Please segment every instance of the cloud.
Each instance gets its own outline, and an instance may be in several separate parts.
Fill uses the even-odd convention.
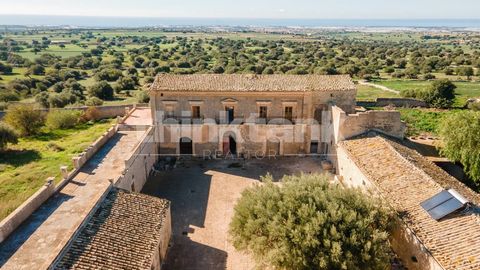
[[[286,10],[284,9],[279,9],[278,12],[283,13],[285,13]]]

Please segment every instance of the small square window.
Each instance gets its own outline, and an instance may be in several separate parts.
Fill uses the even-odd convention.
[[[200,106],[192,106],[192,118],[198,119],[199,117],[200,119]]]

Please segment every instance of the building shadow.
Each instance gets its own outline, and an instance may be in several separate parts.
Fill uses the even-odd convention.
[[[33,150],[9,150],[2,152],[0,150],[0,164],[4,164],[13,166],[18,167],[40,159],[41,157],[39,151]]]
[[[8,261],[10,257],[14,255],[17,250],[22,246],[49,217],[59,207],[65,202],[71,199],[72,196],[61,193],[53,196],[49,200],[40,207],[28,218],[14,231],[10,235],[7,239],[0,244],[0,268]],[[36,256],[33,253],[32,256]]]
[[[211,176],[204,174],[208,170],[197,166],[192,168],[176,168],[170,171],[161,171],[149,177],[141,192],[145,194],[169,200],[171,203],[172,224],[173,234],[182,234],[182,232],[187,231],[190,225],[200,227],[204,227],[206,212],[209,196],[211,181]]]
[[[120,133],[116,133],[113,137],[108,140],[94,155],[85,163],[81,169],[82,172],[86,172],[90,173],[102,165],[108,154],[117,144],[125,134]]]
[[[198,243],[185,236],[174,236],[171,240],[167,256],[162,267],[162,270],[207,270],[222,270],[226,269],[227,259],[228,255],[225,251]]]

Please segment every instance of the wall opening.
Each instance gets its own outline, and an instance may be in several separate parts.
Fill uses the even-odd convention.
[[[310,154],[317,154],[318,152],[318,145],[319,145],[318,141],[314,140],[312,140],[310,144]]]
[[[180,155],[192,155],[193,151],[193,144],[191,139],[187,137],[182,137],[180,140],[179,145],[180,151]]]
[[[237,144],[234,136],[233,135],[225,134],[223,138],[223,151],[224,155],[228,155],[231,154],[236,155],[237,153]]]

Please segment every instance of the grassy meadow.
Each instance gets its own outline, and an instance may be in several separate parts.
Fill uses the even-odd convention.
[[[92,124],[82,124],[72,129],[60,130],[51,130],[44,128],[40,134],[30,137],[20,139],[18,145],[10,145],[6,152],[0,152],[0,220],[4,218],[21,204],[44,184],[47,178],[53,176],[56,182],[60,182],[60,166],[68,166],[69,170],[73,169],[72,161],[72,157],[84,151],[84,149],[94,141],[112,125],[112,119],[104,122]]]

